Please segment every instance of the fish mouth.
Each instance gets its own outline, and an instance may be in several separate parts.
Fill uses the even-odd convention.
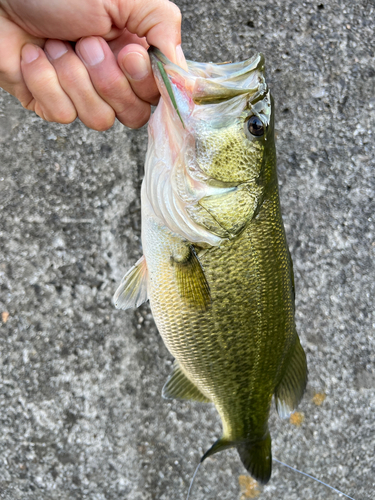
[[[195,107],[203,109],[208,105],[223,105],[227,114],[229,106],[241,99],[245,107],[250,108],[263,122],[266,127],[270,125],[271,111],[269,89],[265,79],[265,60],[263,54],[259,53],[244,61],[233,63],[201,63],[187,60],[188,71],[171,62],[160,50],[152,46],[149,51],[153,71],[157,85],[162,96],[169,106],[174,108],[174,116],[184,129],[190,129],[190,119],[196,112]],[[218,122],[223,114],[224,108],[220,111],[217,107]],[[210,113],[211,121],[214,115]]]
[[[268,93],[268,87],[266,83],[264,74],[265,64],[264,56],[261,52],[242,62],[232,63],[199,63],[187,60],[188,72],[171,62],[160,50],[155,47],[150,47],[149,52],[154,73],[165,81],[162,74],[164,69],[169,78],[179,76],[178,80],[185,80],[185,85],[189,79],[188,89],[195,104],[199,105],[220,103],[241,95],[247,94],[250,98],[251,102],[254,103],[263,98]]]
[[[185,88],[188,75],[183,69],[172,63],[158,48],[151,46],[149,51],[153,72],[156,77],[156,81],[161,95],[166,97],[165,94],[168,94],[170,102],[173,106],[182,124],[183,128],[185,128],[185,124],[180,112],[179,105],[177,104],[176,97],[182,105],[184,101],[181,90]],[[176,78],[180,80],[179,90],[176,95],[176,88],[174,91],[172,85],[176,86]]]
[[[148,52],[150,56],[152,61],[154,60],[159,61],[163,64],[173,64],[158,48],[154,46],[150,46],[148,50]],[[178,66],[176,65],[175,65],[176,67]]]

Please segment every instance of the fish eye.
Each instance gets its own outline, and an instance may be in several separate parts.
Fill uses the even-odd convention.
[[[247,127],[250,133],[254,136],[259,136],[257,137],[264,135],[264,126],[262,122],[259,117],[258,117],[254,115],[252,116],[251,116],[247,123]]]

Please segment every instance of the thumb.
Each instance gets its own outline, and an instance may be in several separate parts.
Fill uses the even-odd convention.
[[[128,30],[140,37],[145,37],[149,45],[155,46],[159,49],[173,62],[187,70],[186,61],[181,48],[181,13],[179,8],[173,3],[168,0],[137,0],[131,4],[130,10],[123,17],[124,13],[120,8],[117,14],[111,13],[117,27],[124,27],[125,22]],[[117,4],[125,3],[123,0]]]

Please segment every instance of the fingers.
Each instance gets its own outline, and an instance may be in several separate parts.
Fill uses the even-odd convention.
[[[100,37],[88,37],[79,41],[76,45],[77,55],[69,44],[58,40],[47,40],[44,51],[35,45],[27,44],[23,47],[21,65],[23,77],[32,99],[24,105],[35,112],[44,119],[61,123],[70,123],[78,116],[85,125],[96,130],[106,130],[112,126],[116,117],[125,125],[132,128],[139,128],[148,121],[151,111],[150,103],[156,104],[158,100],[158,91],[152,74],[150,62],[146,49],[142,45],[132,44],[120,50],[119,54],[123,72],[120,68],[113,53],[106,42]]]
[[[90,76],[83,63],[75,53],[69,43],[62,42],[58,40],[48,40],[45,45],[45,50],[56,74],[60,85],[62,89],[71,100],[81,121],[88,127],[99,131],[108,129],[113,125],[115,118],[115,112],[109,104],[98,95],[91,81]],[[92,61],[96,58],[100,58],[100,53],[96,53],[92,55]]]
[[[173,3],[167,0],[140,0],[131,4],[130,10],[126,12],[120,7],[117,12],[114,8],[111,9],[110,14],[116,26],[126,26],[129,31],[136,34],[140,37],[145,37],[149,45],[153,45],[158,48],[172,61],[187,69],[186,62],[181,47],[181,13],[179,8]],[[115,2],[116,5],[121,5],[121,2]]]
[[[159,94],[152,71],[150,59],[147,50],[149,47],[145,38],[141,38],[125,29],[120,37],[107,43],[115,57],[117,62],[127,78],[135,94],[141,99],[154,105],[156,105],[159,99]]]
[[[147,50],[139,44],[130,44],[126,46],[119,52],[117,60],[120,67],[127,78],[135,94],[142,100],[150,103],[156,105],[159,99],[159,92],[152,72],[150,59]]]
[[[2,12],[0,7],[0,87],[16,97],[25,107],[31,102],[32,96],[25,83],[22,74],[20,64],[20,58],[21,48],[28,42],[33,43],[40,46],[44,46],[44,40],[35,38],[22,30],[21,28],[7,18]]]
[[[71,100],[60,86],[58,78],[54,69],[41,48],[32,44],[26,44],[23,48],[21,54],[21,67],[24,80],[27,87],[32,97],[28,103],[22,102],[25,107],[34,111],[42,118],[49,121],[53,121],[61,123],[68,123],[73,122],[77,115],[75,108]]]
[[[103,100],[111,106],[115,112],[118,119],[125,125],[132,128],[138,128],[147,122],[151,113],[150,102],[156,102],[158,93],[153,78],[147,52],[144,48],[140,46],[132,49],[137,52],[135,56],[139,59],[139,64],[134,66],[136,71],[135,84],[132,88],[133,79],[129,81],[119,67],[113,53],[106,42],[101,37],[89,37],[80,40],[76,46],[77,53],[85,65],[94,87]],[[133,92],[134,87],[138,90]]]

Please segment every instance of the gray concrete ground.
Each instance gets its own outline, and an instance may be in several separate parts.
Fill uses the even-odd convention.
[[[163,500],[184,499],[190,478],[201,455],[220,434],[220,422],[212,406],[161,400],[160,392],[173,361],[158,335],[147,304],[135,311],[117,312],[110,299],[125,270],[141,255],[139,191],[147,142],[147,130],[129,131],[118,124],[106,133],[97,133],[76,122],[69,126],[49,125],[25,110],[10,96],[0,92],[0,121],[1,289],[0,312],[8,312],[1,325],[0,446],[0,499]],[[272,408],[271,424],[274,456],[336,486],[358,500],[375,498],[375,369],[374,256],[375,248],[374,153],[373,140],[375,120],[374,1],[227,0],[178,0],[183,14],[183,46],[190,59],[220,61],[241,60],[260,50],[266,54],[268,77],[276,101],[280,184],[284,219],[296,273],[298,329],[308,356],[310,376],[307,392],[294,423],[280,421]],[[230,450],[208,460],[200,470],[192,499],[244,500],[254,497],[236,453]],[[339,495],[275,463],[273,477],[259,498],[287,500],[338,499]]]

